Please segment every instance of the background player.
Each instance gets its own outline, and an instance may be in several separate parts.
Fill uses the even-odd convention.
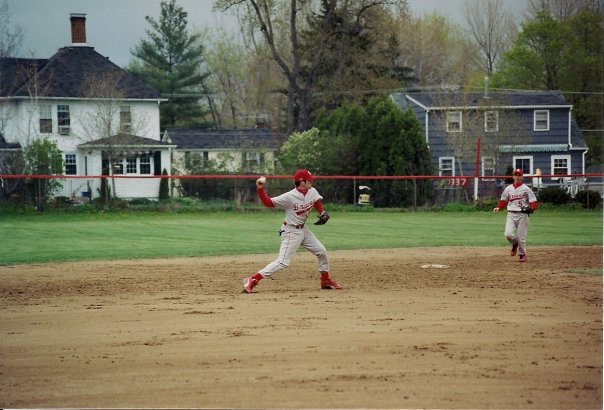
[[[522,169],[517,169],[513,171],[513,183],[505,188],[501,196],[498,206],[493,209],[494,214],[495,213],[507,206],[507,214],[505,230],[505,236],[512,246],[510,253],[511,256],[519,255],[519,262],[526,262],[526,240],[528,229],[529,214],[537,208],[538,204],[536,197],[531,189],[522,182],[523,174]]]
[[[322,203],[322,197],[313,186],[314,178],[308,170],[300,169],[294,175],[295,188],[274,198],[269,197],[265,190],[265,178],[261,177],[256,182],[258,196],[264,205],[271,208],[279,208],[285,210],[285,219],[279,231],[281,243],[278,257],[254,275],[243,280],[244,291],[250,294],[262,278],[270,276],[288,266],[297,249],[302,246],[316,256],[319,270],[321,275],[320,283],[322,289],[340,289],[344,288],[329,277],[329,263],[326,248],[305,225],[307,221],[309,214],[314,207],[319,214],[319,218],[315,224],[322,225],[328,221],[329,215],[324,209]]]

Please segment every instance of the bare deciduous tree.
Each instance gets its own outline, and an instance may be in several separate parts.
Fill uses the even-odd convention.
[[[477,64],[478,58],[477,50],[471,43],[461,28],[456,24],[440,14],[432,14],[419,18],[415,18],[408,16],[402,16],[399,26],[399,34],[402,50],[402,64],[412,68],[420,86],[437,86],[449,84],[465,84],[479,68]]]
[[[123,89],[120,85],[123,75],[121,71],[115,70],[99,73],[90,73],[83,87],[83,93],[85,97],[91,100],[93,105],[92,109],[88,109],[78,116],[81,120],[81,125],[86,135],[80,138],[87,140],[93,140],[102,139],[102,159],[106,162],[108,169],[103,170],[104,174],[110,170],[113,176],[114,167],[128,157],[137,156],[137,152],[125,151],[119,142],[123,137],[133,135],[144,130],[148,122],[144,115],[137,115],[128,111],[129,118],[127,122],[122,122],[120,118],[122,107],[127,105]],[[116,198],[115,178],[112,178],[113,197]]]
[[[351,35],[355,33],[344,33],[341,27],[325,25],[325,31],[312,43],[313,53],[307,53],[308,59],[303,58],[302,30],[306,28],[307,18],[317,11],[318,2],[309,0],[274,1],[270,0],[215,0],[216,7],[224,11],[234,8],[240,8],[247,12],[246,17],[254,33],[259,31],[271,55],[285,78],[285,89],[279,90],[287,97],[287,134],[297,130],[301,131],[309,128],[311,124],[312,93],[314,92],[319,68],[324,63],[325,55],[332,44],[331,40],[337,35]],[[402,0],[355,0],[341,3],[346,3],[356,24],[350,29],[363,30],[366,16],[373,7],[385,7],[402,2]],[[335,1],[325,3],[337,3]]]
[[[581,10],[585,8],[589,9],[602,11],[604,6],[604,2],[600,0],[528,0],[527,19],[533,19],[542,11],[547,11],[557,20],[564,21],[574,16]]]
[[[511,46],[513,39],[517,33],[517,29],[516,24],[512,15],[504,10],[504,4],[503,0],[466,0],[464,7],[465,18],[469,32],[472,38],[481,49],[484,62],[485,69],[488,75],[491,75],[494,71],[496,63],[502,54]]]
[[[20,26],[11,27],[11,17],[8,5],[7,0],[3,0],[0,4],[0,58],[15,56],[20,49],[24,32]]]

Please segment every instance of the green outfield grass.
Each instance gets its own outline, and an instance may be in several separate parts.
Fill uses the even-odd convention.
[[[277,252],[279,244],[278,229],[284,215],[281,211],[262,210],[255,212],[148,213],[142,212],[83,214],[5,215],[0,217],[0,261],[2,265],[59,261],[66,261],[244,254]],[[451,246],[508,246],[503,235],[505,212],[495,215],[488,212],[357,212],[333,211],[328,225],[311,228],[330,250],[380,248]],[[531,216],[529,231],[529,245],[563,246],[568,245],[602,245],[603,224],[601,211],[583,211],[543,209]]]

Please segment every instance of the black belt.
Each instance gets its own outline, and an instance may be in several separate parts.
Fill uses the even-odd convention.
[[[295,225],[289,224],[285,221],[283,223],[284,225],[289,226],[293,228],[300,229],[304,228],[304,224]]]

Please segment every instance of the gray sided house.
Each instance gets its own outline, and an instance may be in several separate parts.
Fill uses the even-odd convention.
[[[148,178],[171,168],[170,159],[171,146],[160,141],[159,116],[159,104],[166,99],[157,91],[94,50],[86,41],[85,15],[73,13],[70,17],[72,38],[72,44],[62,48],[47,59],[0,58],[0,131],[3,141],[0,145],[0,159],[16,149],[24,149],[35,139],[47,139],[53,141],[62,153],[65,166],[61,192],[54,194],[67,197],[98,196],[101,179],[88,177],[103,175],[117,175],[130,178],[116,178],[112,187],[119,198],[159,198],[159,178]],[[10,167],[4,166],[0,173],[11,173]],[[10,192],[3,192],[6,197]]]
[[[484,177],[509,175],[511,169],[523,169],[526,182],[537,188],[552,185],[562,185],[572,180],[567,175],[585,173],[585,158],[588,148],[573,115],[572,107],[558,91],[521,92],[467,93],[459,91],[445,92],[422,92],[392,93],[391,98],[401,109],[413,111],[423,128],[426,142],[429,148],[434,169],[438,170],[438,175],[456,177],[475,176],[477,167],[479,176]],[[495,180],[491,178],[482,178],[479,184],[483,194],[491,193]],[[480,159],[477,164],[478,139],[480,139]]]
[[[263,127],[245,129],[176,128],[167,128],[163,134],[162,141],[175,146],[172,157],[173,173],[178,175],[223,173],[236,174],[251,174],[272,173],[275,168],[277,153],[281,145],[280,136]]]

